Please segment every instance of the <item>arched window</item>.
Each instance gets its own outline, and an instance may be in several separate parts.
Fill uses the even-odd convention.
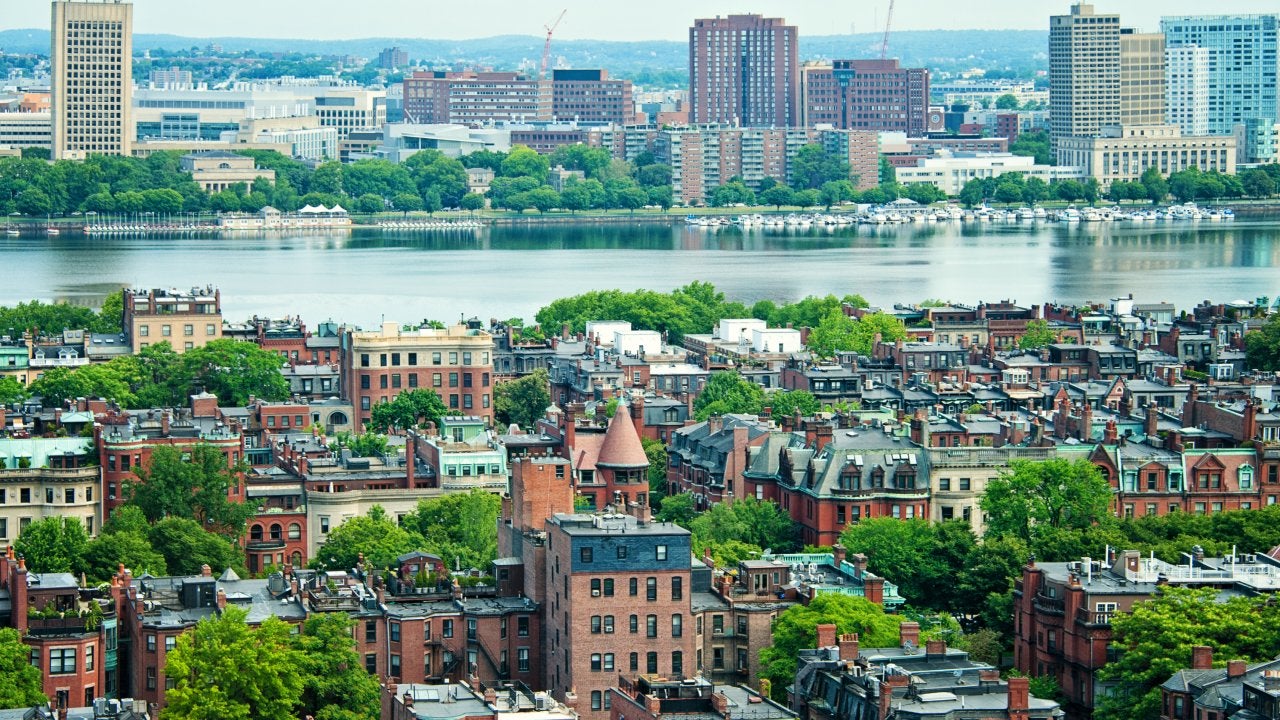
[[[291,565],[299,568],[302,564],[302,555],[300,551],[294,551],[291,556]]]
[[[280,540],[283,538],[281,525],[277,524],[272,524],[270,528],[270,540]]]
[[[256,542],[263,540],[263,529],[261,525],[254,524],[250,530],[250,540]]]
[[[297,523],[290,523],[288,530],[288,539],[293,540],[298,540],[301,536],[301,526]]]

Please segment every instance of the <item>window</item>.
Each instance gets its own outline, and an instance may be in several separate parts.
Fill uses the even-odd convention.
[[[614,578],[605,578],[603,585],[603,593],[605,597],[612,597],[614,594]]]
[[[602,616],[592,616],[590,619],[591,633],[596,634],[600,634],[602,631]]]
[[[517,667],[519,672],[528,672],[530,668],[529,659],[529,648],[517,648]]]
[[[214,324],[206,324],[206,336],[212,336],[216,335],[216,329]]]
[[[172,652],[176,647],[176,636],[166,636],[164,640],[164,644],[166,652]]]
[[[146,672],[146,688],[149,690],[153,690],[157,688],[156,677],[156,667],[147,667]]]
[[[149,652],[155,652],[157,647],[156,640],[156,636],[153,634],[148,634],[146,637],[146,650]]]
[[[391,622],[389,625],[389,630],[390,640],[394,642],[399,642],[401,637],[400,630],[400,623],[396,622]]]
[[[672,675],[679,676],[683,674],[683,655],[681,651],[673,651],[671,655]]]
[[[681,600],[683,592],[682,587],[682,577],[673,577],[671,581],[671,598],[674,600]]]
[[[94,645],[88,645],[85,649],[85,671],[93,671],[95,659],[94,656]]]
[[[668,546],[664,544],[656,546],[656,560],[661,561],[667,560]]]
[[[633,577],[629,579],[629,596],[638,596],[638,579]]]
[[[593,653],[590,657],[590,668],[592,672],[600,672],[602,668],[602,655],[598,653]]]
[[[634,634],[638,633],[638,616],[633,614],[629,616],[629,632]]]
[[[162,336],[168,337],[171,336],[172,332],[171,326],[167,324],[161,326]]]
[[[389,674],[394,677],[399,677],[401,668],[401,656],[398,654],[390,654],[389,670]]]
[[[598,598],[601,594],[602,582],[600,578],[594,578],[590,580],[591,595]]]
[[[602,691],[595,690],[591,692],[590,700],[591,704],[591,709],[598,711],[602,709]],[[599,656],[593,656],[593,660],[598,657]],[[597,667],[592,669],[598,669]]]
[[[474,618],[467,618],[467,640],[475,640],[477,637],[477,620]]]
[[[610,634],[614,633],[614,616],[610,615],[606,615],[603,619],[603,633]]]
[[[637,652],[632,652],[629,656],[629,670],[634,672],[638,671],[639,665],[639,657]]]
[[[628,548],[625,546],[619,546],[616,551],[616,555],[618,559],[626,559],[628,556]],[[557,466],[558,472],[561,468]]]
[[[330,518],[327,516],[319,516],[320,526],[320,530],[321,534],[325,534],[329,533],[330,529]]]
[[[651,674],[656,674],[658,670],[657,652],[650,651],[646,655],[646,671]]]
[[[49,674],[64,674],[76,672],[76,648],[55,648],[50,650],[49,655]]]
[[[959,478],[959,491],[967,491],[971,490],[971,482],[970,478]]]
[[[649,577],[646,581],[646,599],[649,601],[657,601],[657,577]]]
[[[75,500],[75,488],[66,488],[64,491],[64,504],[74,504]]]
[[[713,656],[712,665],[713,669],[720,670],[724,669],[724,647],[713,647]]]
[[[377,622],[374,620],[365,620],[365,641],[368,643],[375,643],[377,640]]]
[[[652,614],[646,616],[646,637],[653,638],[657,638],[657,616]]]
[[[526,637],[529,635],[529,618],[526,616],[521,616],[517,618],[517,636]]]
[[[442,622],[442,637],[447,638],[453,638],[453,620],[447,619]]]
[[[671,633],[672,637],[682,637],[683,620],[682,615],[677,613],[672,615],[671,620]]]
[[[194,326],[191,324],[184,324],[183,329],[183,335],[189,337],[194,336]]]
[[[149,326],[145,325],[138,326],[139,336],[144,337],[149,336]]]
[[[583,563],[591,563],[593,560],[593,548],[589,547],[582,547],[580,550],[580,561]]]
[[[614,671],[615,667],[615,653],[605,653],[603,656],[603,671],[608,672]]]

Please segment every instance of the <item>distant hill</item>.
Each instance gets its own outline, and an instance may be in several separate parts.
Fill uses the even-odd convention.
[[[351,55],[372,58],[382,49],[396,44],[408,51],[411,60],[433,65],[481,65],[510,70],[540,59],[543,39],[533,36],[503,36],[462,40],[438,40],[414,38],[372,38],[332,41],[299,39],[209,38],[140,34],[134,37],[135,51],[187,49],[215,44],[227,50]],[[938,71],[953,71],[970,68],[1027,70],[1047,68],[1047,32],[1022,30],[965,30],[961,31],[901,31],[891,35],[890,54],[911,66],[925,66]],[[556,40],[551,48],[556,62],[563,67],[603,67],[622,78],[642,71],[687,72],[687,44],[680,41],[634,41]],[[878,57],[881,35],[875,32],[850,35],[804,36],[800,37],[801,60],[870,57]],[[0,30],[0,48],[6,52],[48,54],[49,31],[42,29]]]

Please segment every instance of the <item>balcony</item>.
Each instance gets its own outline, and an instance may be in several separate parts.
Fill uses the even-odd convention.
[[[1110,625],[1115,611],[1099,612],[1092,611],[1082,608],[1077,610],[1076,617],[1076,621],[1085,625],[1106,626]]]
[[[1037,611],[1045,614],[1062,616],[1065,615],[1065,605],[1063,599],[1051,598],[1038,593],[1033,599],[1033,606]]]

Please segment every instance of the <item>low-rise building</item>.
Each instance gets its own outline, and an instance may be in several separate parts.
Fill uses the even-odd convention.
[[[1003,153],[958,153],[948,156],[918,158],[914,167],[896,167],[896,180],[904,185],[921,184],[931,184],[949,195],[958,195],[966,182],[973,179],[996,178],[1007,173],[1020,173],[1024,178],[1035,177],[1048,183],[1063,180],[1080,180],[1088,176],[1087,171],[1080,166],[1036,165],[1034,158]]]
[[[1147,169],[1156,168],[1165,176],[1193,167],[1206,171],[1214,170],[1229,175],[1236,174],[1236,138],[1232,136],[1184,136],[1177,125],[1106,126],[1098,137],[1060,137],[1056,148],[1061,163],[1079,169],[1083,177],[1096,179],[1105,187],[1114,181],[1138,181]]]
[[[95,536],[102,523],[102,502],[99,473],[92,439],[79,437],[50,438],[38,437],[24,438],[0,437],[0,544],[13,544],[30,523],[47,518],[60,517],[82,522],[89,537]]]
[[[250,186],[258,179],[263,179],[270,183],[275,183],[275,170],[257,168],[255,158],[230,152],[212,150],[184,155],[180,161],[182,170],[191,173],[193,179],[205,192],[218,192],[230,189],[236,185]]]

